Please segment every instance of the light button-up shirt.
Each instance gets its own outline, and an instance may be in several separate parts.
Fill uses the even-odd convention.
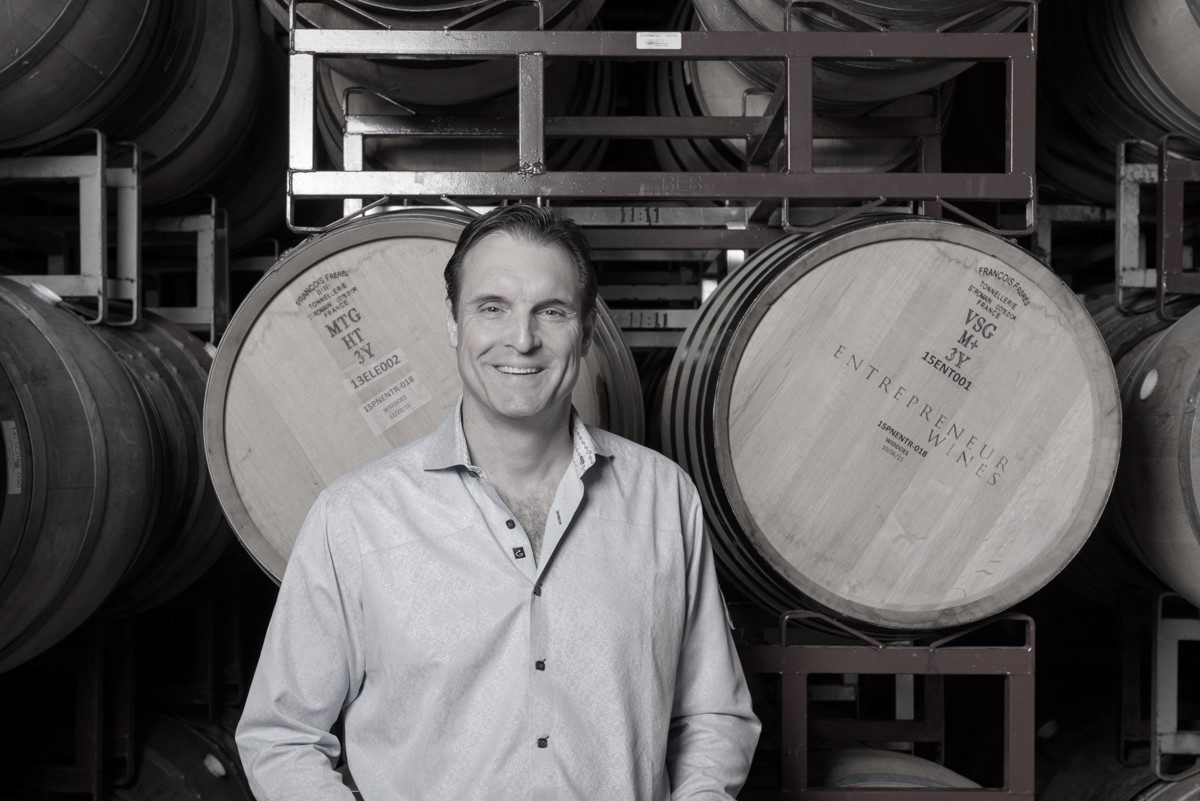
[[[320,495],[295,543],[238,732],[243,761],[258,801],[351,799],[332,766],[341,748],[329,729],[344,709],[347,762],[365,801],[466,801],[470,799],[552,801],[652,801],[731,798],[745,779],[759,732],[728,627],[694,485],[682,471],[665,457],[572,418],[573,454],[552,502],[540,562],[534,562],[525,533],[480,469],[471,465],[457,407],[434,433],[342,477]]]

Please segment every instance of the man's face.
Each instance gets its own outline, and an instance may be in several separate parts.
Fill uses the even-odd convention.
[[[447,324],[451,346],[457,350],[457,362],[464,388],[464,411],[493,420],[544,417],[550,420],[569,409],[570,398],[590,341],[591,325],[581,317],[578,271],[564,248],[531,243],[500,232],[483,237],[467,253],[462,264],[457,321],[448,313]]]

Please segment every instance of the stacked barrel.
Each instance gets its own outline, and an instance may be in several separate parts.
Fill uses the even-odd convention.
[[[1126,139],[1152,143],[1150,147],[1137,145],[1133,158],[1153,158],[1153,144],[1168,133],[1186,137],[1172,145],[1176,154],[1195,158],[1200,151],[1200,85],[1194,77],[1200,72],[1200,14],[1195,3],[1184,0],[1106,0],[1079,2],[1070,1],[1046,3],[1043,39],[1053,45],[1043,49],[1044,63],[1040,71],[1038,164],[1052,186],[1069,197],[1110,206],[1114,204],[1116,152]]]
[[[0,278],[0,420],[6,476],[0,519],[0,672],[17,666],[56,643],[104,605],[112,615],[150,607],[173,597],[216,561],[229,537],[204,466],[201,439],[201,410],[210,359],[198,339],[154,315],[135,328],[95,329],[47,298]]]
[[[439,62],[374,59],[345,59],[320,64],[318,125],[323,146],[330,161],[340,167],[343,162],[343,135],[346,113],[392,116],[402,121],[440,115],[493,118],[516,115],[518,102],[516,61]],[[469,27],[471,31],[533,29],[540,25],[546,30],[581,30],[592,26],[604,0],[553,0],[528,5],[512,4],[489,13],[477,3],[466,0],[432,5],[416,14],[410,9],[374,7],[368,17],[332,4],[301,4],[299,11],[303,23],[319,27],[359,29],[381,27],[417,30]],[[373,136],[364,143],[367,169],[418,170],[512,171],[518,167],[517,144],[513,130],[466,137]],[[547,65],[544,106],[546,116],[601,116],[613,113],[615,98],[611,65],[571,61]],[[558,170],[592,170],[598,166],[607,142],[599,138],[571,138],[548,141],[547,168]]]
[[[1200,68],[1200,11],[1186,0],[1105,0],[1095,3],[1061,2],[1045,6],[1039,105],[1038,165],[1049,190],[1060,198],[1112,206],[1116,200],[1117,168],[1123,150],[1128,162],[1157,161],[1158,142],[1170,134],[1167,152],[1173,159],[1200,157],[1200,98],[1195,77]],[[1116,366],[1125,423],[1119,468],[1112,499],[1099,529],[1067,574],[1070,585],[1087,598],[1110,607],[1125,593],[1148,595],[1170,589],[1200,605],[1200,546],[1193,484],[1191,410],[1195,394],[1197,320],[1188,296],[1164,298],[1170,316],[1183,319],[1171,325],[1148,308],[1118,311],[1111,292],[1089,305]]]
[[[950,110],[954,78],[971,64],[945,61],[823,60],[813,64],[813,104],[821,116],[866,119],[879,124],[878,135],[860,138],[818,139],[813,142],[814,168],[817,172],[877,172],[914,170],[918,163],[921,145],[917,139],[887,136],[887,118],[922,117],[944,122]],[[841,4],[843,11],[819,4],[804,6],[773,0],[699,0],[679,5],[671,23],[674,30],[741,32],[797,30],[826,31],[868,29],[872,25],[896,31],[930,31],[974,12],[982,12],[965,23],[966,30],[989,31],[1009,30],[1023,17],[1020,9],[996,8],[990,1],[968,0],[883,4],[860,1]],[[780,61],[703,61],[688,62],[662,61],[655,67],[648,97],[651,113],[670,116],[762,116],[775,89],[785,81]],[[690,171],[729,171],[743,169],[747,155],[745,140],[665,139],[654,142],[656,157],[664,169]]]
[[[261,36],[253,0],[186,0],[167,4],[137,0],[62,0],[50,3],[16,0],[5,5],[7,23],[0,31],[0,102],[6,110],[0,123],[0,150],[13,154],[38,152],[58,137],[83,128],[98,128],[112,141],[132,141],[139,147],[142,199],[149,209],[170,209],[203,193],[213,194],[229,214],[230,246],[237,249],[272,232],[283,223],[283,182],[286,163],[286,87],[282,52]]]

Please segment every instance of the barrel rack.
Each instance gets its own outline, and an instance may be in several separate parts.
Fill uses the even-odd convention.
[[[938,742],[944,738],[942,684],[944,676],[1001,676],[1004,680],[1004,782],[1000,788],[938,789],[935,796],[943,801],[982,801],[989,798],[1034,799],[1034,621],[1025,615],[1005,614],[923,644],[888,644],[817,612],[793,611],[780,615],[778,645],[752,645],[739,648],[745,674],[774,674],[780,676],[781,787],[772,790],[747,788],[739,797],[753,801],[780,801],[801,797],[815,801],[863,801],[886,798],[890,801],[928,801],[930,789],[831,789],[810,787],[807,757],[812,740],[841,741],[866,739],[889,742]],[[814,720],[809,707],[813,694],[810,677],[819,674],[919,676],[925,677],[926,711],[925,720]],[[795,644],[792,623],[817,624],[851,639],[851,644]],[[982,631],[989,642],[998,642],[997,624],[1003,623],[1020,627],[1021,643],[1002,645],[968,645],[960,641]]]
[[[135,325],[140,315],[141,291],[140,231],[141,211],[138,150],[132,143],[108,143],[103,132],[86,128],[34,149],[21,156],[0,158],[0,183],[46,184],[70,181],[78,184],[79,219],[62,224],[57,230],[78,229],[79,274],[66,275],[60,245],[47,230],[50,220],[43,218],[36,225],[28,218],[6,218],[0,221],[0,233],[48,254],[46,274],[8,276],[13,280],[28,286],[39,284],[61,297],[92,298],[96,301],[96,315],[86,321],[92,324]],[[115,275],[110,278],[108,264],[108,241],[110,222],[116,227]],[[113,317],[109,304],[112,300],[129,302],[130,310],[122,319]],[[116,213],[110,220],[107,188],[116,190]]]
[[[1138,764],[1127,756],[1139,747],[1149,746],[1150,767],[1160,780],[1174,782],[1200,775],[1200,731],[1181,725],[1180,716],[1181,701],[1196,702],[1200,699],[1181,697],[1180,678],[1180,649],[1182,643],[1200,643],[1200,611],[1175,593],[1164,593],[1152,598],[1137,597],[1123,599],[1121,614],[1122,637],[1121,650],[1121,718],[1120,755],[1124,764]],[[1149,675],[1144,675],[1141,654],[1150,652]],[[1146,683],[1149,687],[1150,710],[1142,708]]]
[[[1035,0],[998,0],[996,6],[1025,6],[1025,30],[1011,33],[959,32],[955,30],[995,6],[954,20],[935,32],[895,32],[881,28],[829,33],[784,30],[775,32],[491,31],[458,30],[479,15],[514,3],[500,0],[440,31],[391,30],[380,20],[367,30],[309,29],[299,24],[294,0],[289,7],[290,66],[289,151],[287,218],[292,229],[303,233],[324,230],[297,223],[296,203],[307,199],[337,198],[348,217],[390,199],[536,199],[542,203],[585,200],[637,204],[654,210],[661,201],[738,199],[741,218],[712,229],[700,218],[679,220],[674,229],[652,222],[653,212],[632,225],[588,231],[599,247],[753,249],[787,233],[809,232],[889,202],[915,201],[922,213],[937,217],[946,211],[992,229],[957,205],[965,201],[1016,202],[1024,207],[1022,234],[1033,231],[1036,183],[1034,172],[1036,9]],[[938,117],[877,120],[823,118],[813,113],[813,59],[832,58],[870,59],[906,58],[1004,62],[1006,69],[1005,171],[998,173],[942,173]],[[480,118],[404,115],[347,115],[343,143],[343,171],[316,168],[316,60],[347,56],[454,60],[515,59],[519,70],[519,111],[516,118]],[[543,102],[547,59],[639,61],[682,60],[776,60],[784,63],[785,74],[762,117],[670,117],[630,116],[546,117]],[[746,172],[562,172],[546,169],[546,136],[594,136],[629,139],[669,138],[746,138],[748,155]],[[520,167],[511,172],[375,171],[364,169],[364,136],[516,136]],[[922,139],[920,173],[816,173],[813,166],[813,138],[879,136]],[[814,226],[792,220],[797,198],[843,207],[834,220]],[[791,0],[788,10],[821,7],[856,17],[829,0]]]
[[[1164,321],[1178,318],[1167,310],[1168,294],[1200,294],[1200,275],[1195,272],[1194,251],[1184,246],[1187,211],[1184,201],[1186,183],[1200,183],[1200,160],[1184,158],[1172,149],[1177,143],[1198,144],[1183,135],[1168,134],[1155,143],[1138,140],[1123,141],[1117,152],[1117,228],[1116,293],[1118,308],[1125,309],[1124,291],[1153,288],[1157,299],[1157,313]],[[1157,201],[1153,217],[1158,225],[1154,248],[1156,267],[1148,269],[1142,243],[1140,222],[1142,215],[1141,188],[1148,185],[1157,187]],[[1139,161],[1134,154],[1137,148],[1157,151],[1157,162]]]
[[[0,218],[0,235],[45,256],[44,271],[5,276],[26,286],[40,285],[61,298],[88,300],[87,315],[79,309],[88,324],[120,327],[137,325],[145,308],[216,342],[229,318],[227,225],[225,213],[210,194],[199,198],[199,210],[186,214],[142,216],[140,156],[136,144],[109,142],[99,130],[83,129],[19,155],[0,158],[0,184],[35,187],[72,181],[78,183],[78,215],[74,217],[21,216]],[[174,237],[194,241],[194,258],[187,270],[195,274],[194,304],[185,307],[147,302],[143,254],[145,242],[152,237]],[[78,231],[78,241],[74,254],[61,233]]]

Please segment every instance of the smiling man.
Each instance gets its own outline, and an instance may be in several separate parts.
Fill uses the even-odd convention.
[[[464,387],[461,400],[434,433],[346,475],[321,494],[296,541],[238,732],[243,762],[259,801],[351,798],[332,766],[341,749],[330,729],[343,712],[347,762],[365,801],[463,801],[470,799],[573,801],[714,801],[735,796],[746,776],[759,731],[732,642],[694,487],[678,467],[661,455],[583,423],[571,409],[571,396],[593,329],[597,287],[584,237],[575,225],[535,206],[515,205],[495,210],[467,225],[446,268],[448,332]]]

